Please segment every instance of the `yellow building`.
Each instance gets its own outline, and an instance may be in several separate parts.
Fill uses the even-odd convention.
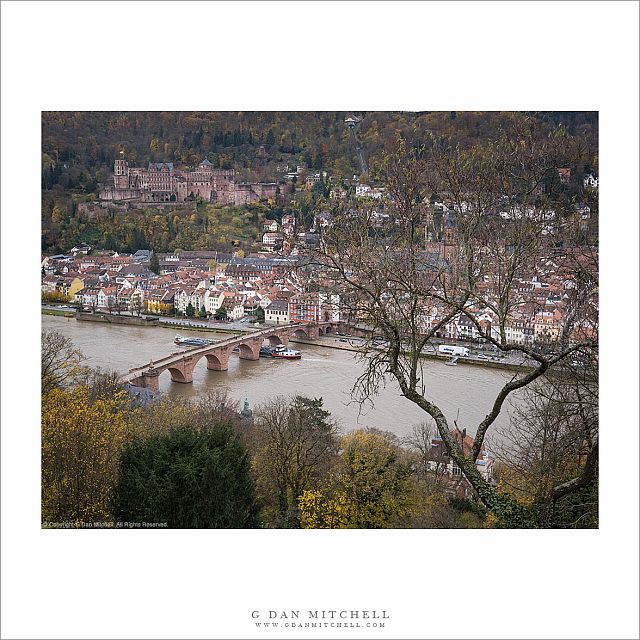
[[[534,322],[534,340],[538,343],[549,343],[557,341],[562,335],[562,328],[559,315],[555,312],[544,312],[536,314]]]
[[[77,293],[84,288],[84,281],[77,277],[75,277],[72,281],[69,287],[67,294],[70,299]]]

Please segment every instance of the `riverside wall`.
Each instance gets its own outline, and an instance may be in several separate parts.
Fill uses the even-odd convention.
[[[139,326],[158,326],[159,322],[158,318],[150,318],[107,314],[101,313],[95,313],[77,312],[75,316],[77,320],[81,321],[100,322],[114,324],[132,325]]]

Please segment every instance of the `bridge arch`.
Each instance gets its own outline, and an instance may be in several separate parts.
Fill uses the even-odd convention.
[[[266,337],[271,347],[272,346],[276,346],[281,344],[285,346],[288,344],[288,336],[285,334],[280,335],[276,334],[273,334]]]
[[[340,325],[328,323],[314,324],[307,325],[291,325],[279,328],[275,327],[224,340],[219,344],[173,354],[148,365],[129,370],[129,374],[121,379],[134,385],[149,388],[156,392],[160,389],[158,379],[162,372],[169,371],[173,382],[188,383],[193,381],[193,371],[198,361],[205,356],[208,370],[224,371],[228,370],[228,361],[232,351],[238,350],[240,358],[257,361],[260,356],[260,349],[266,339],[271,346],[282,344],[287,346],[290,340],[312,340],[335,330]]]
[[[172,381],[175,382],[185,383],[192,382],[192,375],[185,375],[181,368],[171,366],[166,369],[170,372]]]
[[[262,341],[257,341],[250,343],[244,342],[239,344],[239,355],[240,359],[257,360],[259,359],[259,351],[260,345]]]
[[[207,370],[223,371],[228,370],[228,354],[216,353],[212,353],[210,354],[205,354],[207,362]]]

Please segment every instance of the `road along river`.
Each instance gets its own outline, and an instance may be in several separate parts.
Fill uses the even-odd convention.
[[[172,383],[169,371],[160,375],[160,390],[172,396],[194,397],[212,390],[227,390],[230,396],[239,401],[248,399],[252,407],[274,396],[296,394],[323,398],[325,406],[340,423],[344,432],[361,427],[374,427],[390,431],[400,436],[408,434],[413,426],[429,418],[425,413],[401,395],[395,382],[391,380],[373,400],[374,406],[360,406],[351,400],[350,391],[356,379],[364,370],[353,352],[325,347],[320,343],[312,345],[306,344],[292,345],[303,353],[302,360],[290,361],[261,358],[257,361],[240,360],[235,353],[230,358],[228,371],[211,371],[206,369],[206,357],[201,359],[194,370],[192,384]],[[142,327],[78,321],[74,318],[42,315],[42,329],[56,329],[70,338],[86,357],[89,366],[126,372],[131,368],[145,364],[179,350],[173,342],[176,330],[162,327]],[[492,402],[502,386],[514,374],[506,371],[462,364],[447,366],[442,361],[424,360],[424,373],[427,398],[440,406],[452,425],[459,411],[458,425],[473,435],[478,424],[490,410]],[[181,330],[182,335],[218,340],[228,338],[229,334]],[[507,402],[494,427],[507,425],[511,405]]]

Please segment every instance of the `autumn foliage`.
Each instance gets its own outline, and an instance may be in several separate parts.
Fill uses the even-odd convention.
[[[418,506],[417,493],[410,480],[411,468],[402,458],[402,453],[399,448],[380,435],[359,430],[342,437],[340,463],[323,488],[305,491],[299,498],[302,528],[381,528],[401,526],[404,519],[409,517]]]
[[[110,397],[103,397],[91,400],[88,386],[78,386],[69,390],[53,389],[43,397],[42,410],[42,519],[44,523],[62,523],[106,522],[111,519],[109,505],[110,496],[117,475],[120,451],[129,430],[126,408],[127,404],[127,394],[121,391]]]

